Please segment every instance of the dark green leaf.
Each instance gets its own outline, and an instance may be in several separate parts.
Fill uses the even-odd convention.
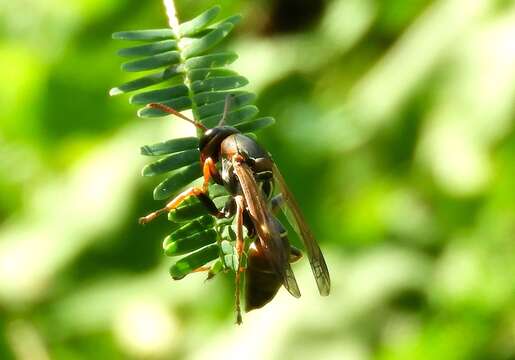
[[[183,202],[180,206],[173,210],[168,213],[168,219],[173,222],[177,222],[179,223],[183,222],[187,222],[207,214],[207,211],[204,205],[196,198],[190,197]]]
[[[230,22],[222,25],[218,28],[209,32],[201,38],[192,40],[192,42],[184,49],[183,54],[184,58],[189,58],[201,55],[210,49],[215,46],[228,35],[234,26]]]
[[[173,210],[168,213],[168,219],[173,222],[188,222],[195,219],[208,214],[206,207],[195,197],[188,197],[180,206]],[[211,197],[217,208],[220,209],[224,206],[230,197],[229,195],[219,196],[215,197],[210,194]]]
[[[180,97],[184,96],[188,96],[188,88],[184,84],[180,84],[175,86],[156,90],[149,91],[137,94],[131,97],[129,101],[133,104],[146,104],[154,102],[163,102],[171,99]]]
[[[196,162],[180,169],[171,174],[169,178],[162,182],[155,188],[154,193],[154,199],[159,200],[167,199],[194,180],[198,178],[202,175],[199,162]]]
[[[173,108],[178,111],[186,110],[191,108],[191,101],[188,96],[184,96],[179,98],[168,101],[159,102]],[[145,107],[140,109],[139,109],[137,113],[139,117],[157,117],[168,116],[171,115],[159,109]]]
[[[218,209],[222,209],[227,202],[231,197],[231,195],[225,195],[223,196],[214,197],[213,200],[213,201]]]
[[[216,224],[215,218],[209,215],[205,215],[180,227],[171,234],[166,237],[163,243],[163,248],[165,248],[170,244],[181,239],[187,238],[193,235],[209,229],[214,227]]]
[[[121,68],[125,71],[130,72],[134,72],[155,69],[160,67],[172,65],[177,64],[180,60],[180,55],[178,51],[167,51],[169,52],[162,53],[144,58],[143,59],[127,62],[122,64]]]
[[[223,114],[225,103],[225,97],[230,94],[228,92],[223,99],[217,102],[212,103],[201,106],[197,108],[197,112],[199,119],[203,119],[214,115],[218,115]],[[241,92],[232,96],[232,97],[230,110],[234,110],[251,103],[255,100],[256,96],[252,93],[246,92]]]
[[[221,67],[233,63],[238,57],[236,53],[232,52],[223,52],[221,53],[209,54],[197,57],[193,57],[185,61],[185,66],[187,69],[206,68],[212,68]]]
[[[194,234],[186,238],[182,238],[178,240],[172,242],[167,245],[164,251],[167,256],[174,256],[186,254],[213,243],[217,241],[217,232],[212,229],[208,229]]]
[[[148,56],[154,55],[168,51],[177,49],[177,42],[174,40],[164,40],[148,44],[127,48],[120,49],[118,52],[119,56],[129,57]]]
[[[195,18],[180,25],[180,32],[181,36],[190,36],[195,34],[202,30],[207,26],[214,20],[221,10],[220,6],[214,6],[196,17]]]
[[[229,112],[226,118],[226,123],[229,125],[239,124],[248,120],[255,116],[258,112],[257,106],[249,105],[241,108],[237,110]],[[220,120],[223,114],[219,114],[203,119],[202,123],[209,128],[216,126]]]
[[[239,130],[244,133],[255,131],[259,130],[272,125],[275,123],[275,119],[272,117],[262,117],[264,118],[260,118],[242,123],[235,125],[234,126]]]
[[[238,24],[241,20],[242,19],[241,15],[234,15],[224,19],[217,23],[212,26],[214,28],[218,28],[223,25],[226,24],[231,24],[234,26]]]
[[[170,273],[173,279],[177,280],[181,279],[190,273],[194,270],[206,264],[211,261],[216,259],[219,255],[219,249],[218,244],[213,244],[205,247],[181,259],[174,264],[170,269]]]
[[[205,69],[196,69],[189,71],[188,75],[191,82],[206,80],[206,79],[223,77],[232,76],[237,76],[238,74],[234,71],[229,69],[221,68],[209,68]]]
[[[235,97],[251,94],[251,93],[243,91],[212,91],[208,92],[204,92],[197,94],[193,96],[194,101],[198,107],[203,105],[215,103],[221,101],[225,101],[226,95],[231,95]]]
[[[195,162],[199,160],[200,154],[196,148],[192,150],[188,150],[170,155],[163,158],[157,161],[147,165],[143,168],[142,173],[143,176],[153,176],[175,170]]]
[[[224,187],[215,183],[213,183],[209,185],[209,194],[211,198],[215,198],[220,196],[224,196],[227,195],[227,192]]]
[[[227,24],[230,24],[234,26],[238,24],[241,20],[241,16],[239,15],[235,15],[224,19],[212,25],[205,29],[198,32],[198,33],[193,37],[200,38],[204,36],[210,32],[216,29],[218,29]]]
[[[176,38],[171,28],[166,28],[164,29],[156,29],[142,30],[128,31],[116,32],[111,35],[113,39],[121,40],[142,41],[150,41],[170,39]]]
[[[167,68],[155,73],[130,81],[119,86],[111,89],[109,93],[112,96],[137,90],[154,85],[158,84],[177,75],[181,73],[177,66],[172,66],[174,67]]]
[[[245,77],[241,76],[229,76],[227,77],[218,77],[207,79],[203,81],[196,81],[192,83],[191,87],[194,93],[209,92],[234,89],[247,85],[248,81]]]
[[[223,259],[225,266],[235,272],[238,271],[239,264],[238,263],[238,257],[236,251],[234,247],[229,241],[225,240],[224,239],[221,243],[221,248],[223,256]]]
[[[156,156],[174,153],[187,150],[196,149],[198,148],[198,138],[194,137],[186,137],[182,138],[172,139],[165,142],[158,143],[141,147],[141,154],[148,156]]]

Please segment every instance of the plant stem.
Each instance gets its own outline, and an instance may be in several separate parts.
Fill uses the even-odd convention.
[[[174,0],[163,0],[164,5],[165,7],[169,25],[177,36],[179,35],[179,21],[177,17],[177,14],[174,2]]]

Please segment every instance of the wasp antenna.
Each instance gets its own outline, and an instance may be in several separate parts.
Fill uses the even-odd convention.
[[[204,125],[199,122],[189,118],[178,111],[166,105],[159,103],[151,103],[147,105],[147,107],[161,110],[165,112],[176,116],[191,123],[198,128],[204,131],[204,132],[208,130]]]
[[[231,105],[232,105],[232,101],[234,97],[232,94],[228,94],[225,99],[224,110],[222,117],[219,123],[218,122],[218,126],[221,126],[225,124],[225,121]]]

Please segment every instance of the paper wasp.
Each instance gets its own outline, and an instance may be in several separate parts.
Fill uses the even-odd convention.
[[[209,129],[199,122],[191,119],[173,109],[162,104],[154,103],[147,105],[179,117],[191,123],[203,132],[199,141],[200,159],[203,175],[203,184],[199,187],[192,187],[179,194],[164,207],[140,219],[140,223],[145,224],[161,214],[176,209],[187,197],[196,196],[210,213],[219,218],[236,216],[236,248],[240,265],[244,247],[243,227],[247,229],[248,237],[254,239],[247,251],[247,267],[236,272],[236,300],[237,322],[241,323],[240,304],[240,272],[245,271],[245,287],[246,311],[260,308],[273,299],[282,284],[293,297],[300,297],[300,292],[290,263],[302,257],[300,252],[291,246],[286,236],[286,231],[274,214],[278,208],[283,209],[287,218],[303,242],[320,294],[326,296],[330,291],[330,278],[327,266],[321,251],[282,175],[269,154],[253,139],[239,132],[236,128],[224,124],[230,105],[231,97],[227,96],[223,115],[217,127]],[[231,196],[229,203],[220,211],[209,196],[208,187],[210,180],[225,187]],[[274,183],[278,186],[279,194],[272,198]],[[221,173],[216,166],[217,162],[221,164]]]

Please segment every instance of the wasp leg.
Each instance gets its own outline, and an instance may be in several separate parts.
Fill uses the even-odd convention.
[[[243,250],[244,246],[243,229],[243,212],[245,207],[243,197],[240,195],[236,195],[235,199],[237,207],[236,218],[237,227],[236,238],[236,248],[238,259],[238,268],[236,273],[235,284],[235,292],[236,290],[235,303],[237,319],[236,321],[238,325],[242,323],[241,311],[240,306],[240,275],[242,271],[241,263]]]
[[[192,271],[192,273],[199,272],[203,272],[212,270],[210,266],[202,266],[198,268],[197,268]]]
[[[214,164],[214,162],[211,158],[207,158],[203,164],[203,170],[204,182],[202,187],[193,187],[181,193],[172,200],[163,208],[153,212],[146,216],[139,218],[139,224],[146,224],[164,213],[169,212],[177,207],[190,196],[194,196],[198,198],[208,211],[212,215],[219,218],[224,216],[224,214],[218,210],[216,206],[208,194],[208,189],[209,181],[212,176],[216,176],[218,173]]]
[[[209,180],[211,179],[215,180],[216,184],[221,182],[221,177],[215,165],[215,164],[214,160],[210,157],[209,157],[204,160],[202,169],[203,171],[204,182],[202,187],[205,193],[209,192],[208,191]]]

